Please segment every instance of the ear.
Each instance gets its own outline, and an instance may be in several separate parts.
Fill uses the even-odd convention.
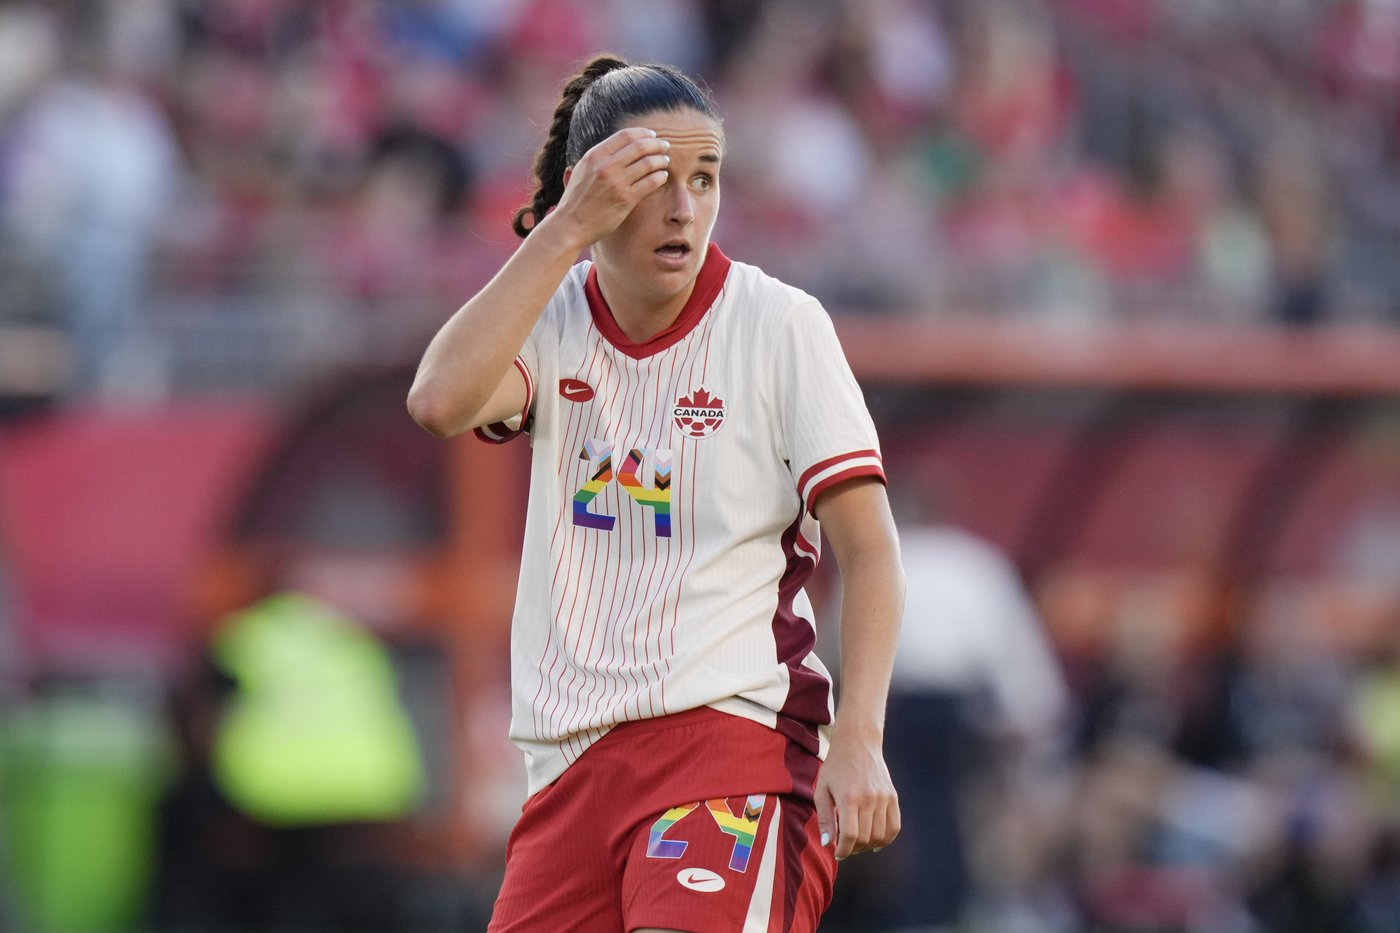
[[[574,167],[571,165],[565,168],[562,178],[564,186],[567,187],[573,172]]]

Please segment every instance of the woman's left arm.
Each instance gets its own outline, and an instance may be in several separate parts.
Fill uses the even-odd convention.
[[[841,691],[826,761],[820,770],[816,788],[816,803],[823,840],[835,840],[837,858],[883,847],[893,840],[900,830],[899,802],[883,757],[884,716],[894,656],[903,609],[904,579],[897,536],[884,486],[872,476],[844,482],[824,492],[815,505],[822,527],[832,546],[841,574],[843,593],[841,603]]]

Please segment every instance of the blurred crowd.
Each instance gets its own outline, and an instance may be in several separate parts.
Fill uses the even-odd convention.
[[[991,543],[942,520],[895,485],[908,587],[886,732],[887,758],[900,790],[905,832],[887,851],[844,863],[829,927],[834,931],[995,931],[1001,933],[1381,933],[1400,929],[1400,620],[1396,614],[1393,538],[1384,551],[1385,574],[1353,566],[1344,580],[1359,591],[1368,584],[1388,594],[1364,637],[1348,638],[1327,622],[1320,601],[1295,584],[1261,586],[1257,594],[1175,595],[1159,602],[1142,585],[1111,612],[1113,621],[1094,639],[1075,638],[1058,624],[1055,573],[1025,583],[1013,562]],[[1218,631],[1192,633],[1181,614],[1211,616]]]
[[[1204,326],[1392,324],[1400,314],[1400,2],[1377,0],[0,0],[0,396],[18,333],[52,327],[64,335],[61,394],[139,398],[210,389],[290,389],[345,366],[409,364],[444,317],[491,274],[515,246],[508,217],[527,197],[529,167],[566,76],[598,49],[678,65],[714,89],[728,134],[718,243],[815,294],[836,314],[966,315],[1067,327],[1164,321]],[[926,532],[938,559],[909,573],[924,586],[960,567],[987,586],[966,605],[914,605],[925,620],[993,612],[1014,631],[979,645],[946,640],[903,651],[928,663],[897,680],[891,731],[908,750],[910,835],[880,857],[847,862],[829,928],[855,930],[951,926],[1005,933],[1091,930],[1396,931],[1400,923],[1400,639],[1378,639],[1359,655],[1314,641],[1317,620],[1289,595],[1233,624],[1225,650],[1194,654],[1160,636],[1171,627],[1143,606],[1100,655],[1047,654],[1014,572],[981,544]],[[1380,542],[1393,583],[1394,536]]]
[[[997,707],[992,675],[962,694],[963,723],[952,748],[925,768],[925,780],[950,769],[956,774],[955,832],[913,842],[913,851],[941,851],[940,860],[909,866],[910,846],[881,855],[911,880],[890,897],[888,865],[853,865],[847,875],[847,930],[963,929],[1021,933],[1161,931],[1215,933],[1383,933],[1400,925],[1400,827],[1395,804],[1400,767],[1400,649],[1393,633],[1364,656],[1343,656],[1296,607],[1281,604],[1237,620],[1240,629],[1221,650],[1198,651],[1180,642],[1150,610],[1128,613],[1102,656],[1059,655],[1060,682],[1045,680],[1044,665],[1019,645],[1028,637],[1000,624],[1001,643],[984,665],[1005,667],[994,679],[1025,678],[1020,692],[1040,701],[1033,717],[1016,716],[1014,702]],[[897,728],[904,692],[897,688],[891,708],[891,729]],[[908,795],[910,828],[917,827],[919,795]],[[930,727],[927,713],[892,734]],[[985,609],[997,600],[995,586],[979,598]]]
[[[1385,0],[752,0],[337,0],[8,0],[0,4],[0,212],[4,239],[0,321],[60,320],[71,337],[76,382],[131,390],[266,385],[293,370],[412,354],[432,327],[488,276],[514,245],[507,218],[525,198],[530,165],[565,77],[594,50],[672,63],[702,78],[717,94],[729,138],[719,239],[730,252],[814,291],[834,310],[1033,317],[1071,325],[1140,318],[1213,322],[1391,321],[1400,308],[1400,273],[1391,258],[1400,242],[1400,9]]]

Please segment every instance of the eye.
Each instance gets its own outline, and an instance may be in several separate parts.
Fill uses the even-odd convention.
[[[713,175],[705,174],[700,174],[691,179],[691,187],[696,190],[703,191],[708,190],[713,187],[714,183]]]

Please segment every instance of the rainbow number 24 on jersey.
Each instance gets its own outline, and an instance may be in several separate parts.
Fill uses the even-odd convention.
[[[573,495],[573,524],[583,527],[612,531],[617,517],[595,513],[589,509],[593,501],[614,478],[624,491],[641,506],[653,509],[655,534],[660,537],[671,537],[670,491],[673,453],[671,449],[638,447],[630,449],[615,473],[613,465],[614,443],[589,438],[584,443],[578,458],[588,462],[588,481]],[[641,479],[643,464],[649,462],[652,467],[652,483],[649,487]]]

